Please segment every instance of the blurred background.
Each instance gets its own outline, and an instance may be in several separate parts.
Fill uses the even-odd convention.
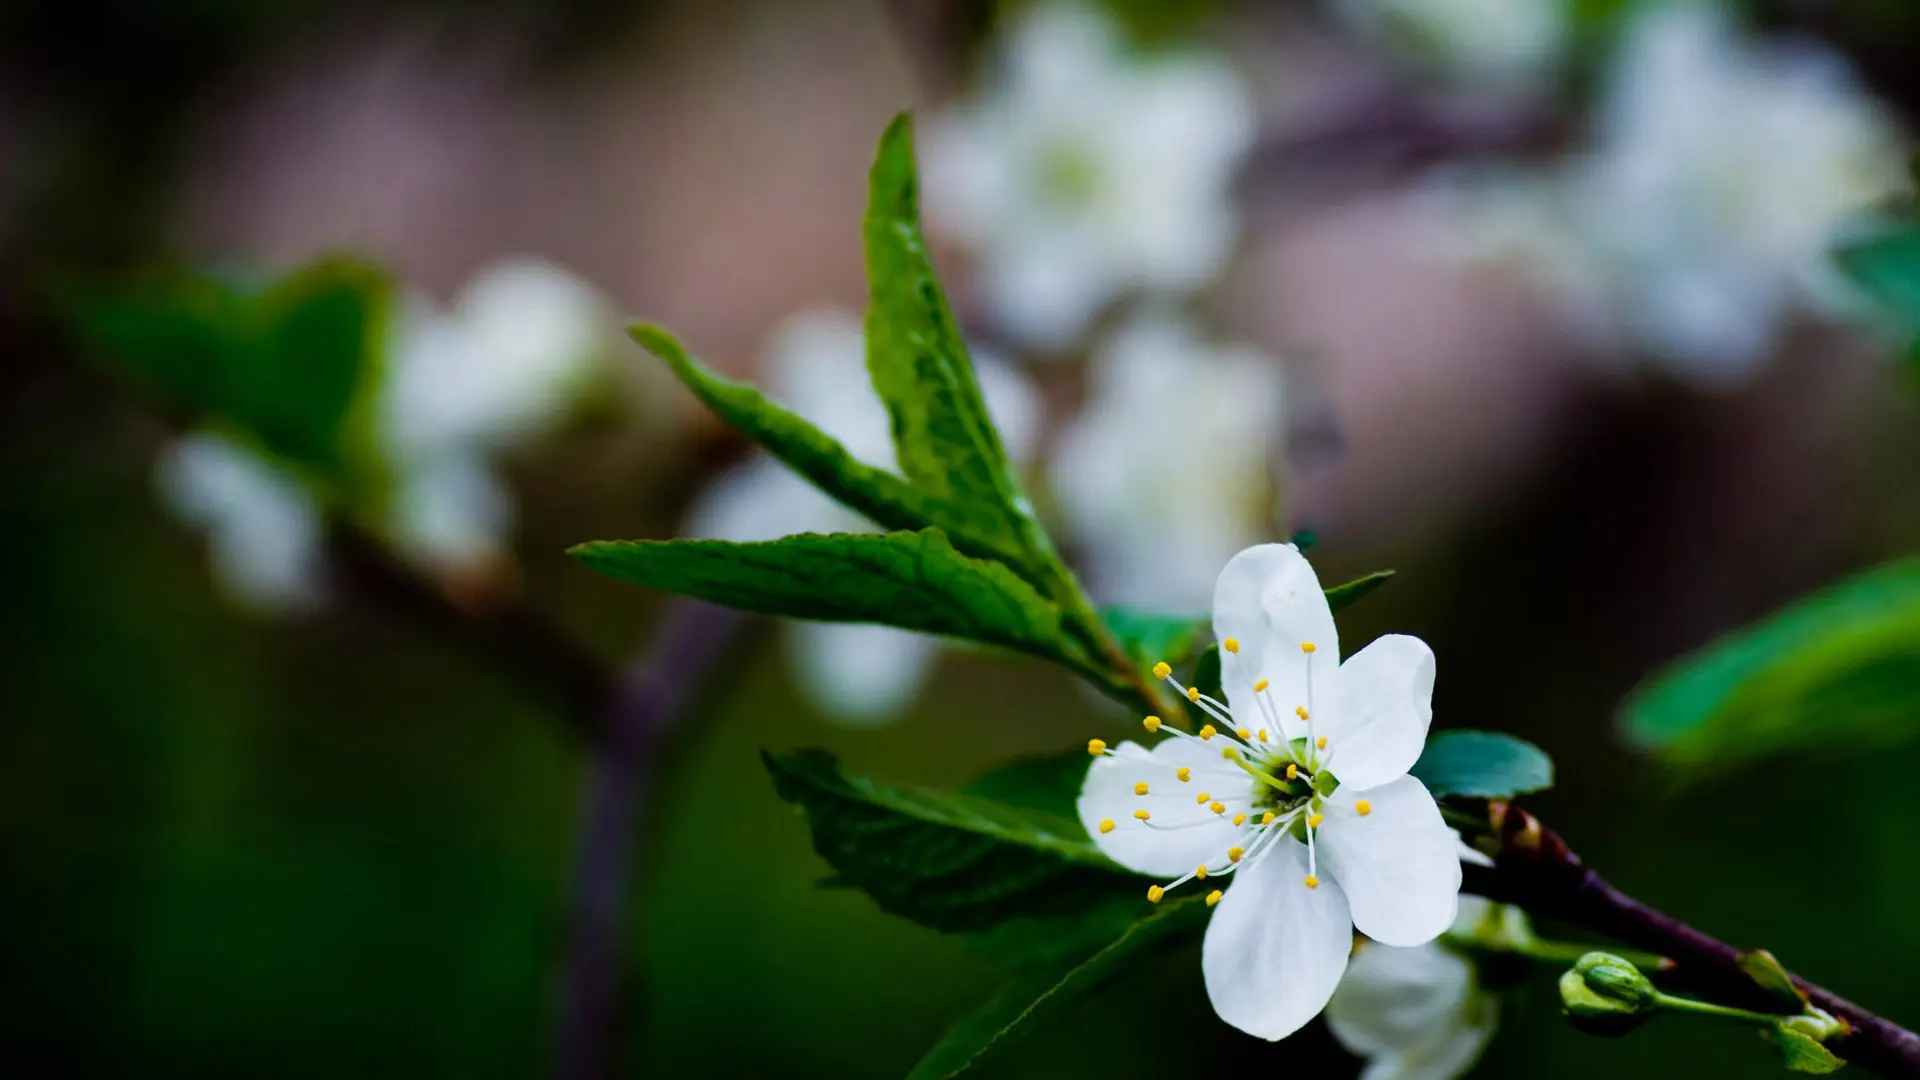
[[[991,960],[830,887],[800,818],[772,794],[759,750],[825,745],[868,776],[949,789],[1012,757],[1056,751],[1131,722],[1051,669],[876,630],[742,622],[591,576],[563,553],[587,538],[775,535],[863,526],[757,457],[619,331],[638,316],[669,326],[713,367],[757,381],[877,464],[890,464],[884,413],[862,383],[860,217],[873,142],[896,110],[916,109],[929,230],[997,418],[1041,508],[1097,598],[1168,611],[1205,610],[1216,571],[1238,547],[1311,529],[1323,581],[1393,567],[1395,581],[1342,619],[1349,650],[1389,629],[1426,637],[1440,658],[1435,726],[1510,730],[1554,755],[1560,784],[1528,804],[1625,890],[1909,1024],[1920,1019],[1917,747],[1822,744],[1760,767],[1684,774],[1652,765],[1619,735],[1619,702],[1648,672],[1809,590],[1920,547],[1920,403],[1899,335],[1832,267],[1831,247],[1898,212],[1919,101],[1920,7],[1785,0],[1723,5],[1593,0],[959,3],[920,0],[388,3],[71,0],[0,11],[0,543],[9,575],[0,612],[0,952],[13,1004],[0,1011],[0,1057],[22,1075],[750,1075],[895,1078],[1005,976]],[[1139,973],[983,1070],[983,1076],[1157,1075],[1283,1068],[1353,1076],[1360,1068],[1317,1026],[1276,1049],[1217,1021],[1189,954]],[[249,391],[343,416],[336,469],[123,362],[128,349],[274,341],[275,320],[336,285],[360,299],[344,335],[357,364],[332,391],[303,383],[294,346],[282,382]],[[1547,974],[1515,999],[1477,1076],[1760,1075],[1778,1067],[1741,1032],[1675,1022],[1601,1045],[1564,1027]],[[684,707],[628,730],[603,695],[633,665]]]

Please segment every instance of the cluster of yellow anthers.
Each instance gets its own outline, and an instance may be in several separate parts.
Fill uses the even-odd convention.
[[[1248,808],[1259,812],[1258,821],[1250,824],[1249,812],[1235,813],[1230,820],[1241,842],[1228,848],[1224,865],[1204,865],[1168,884],[1148,887],[1147,898],[1157,904],[1168,890],[1188,881],[1228,874],[1271,850],[1297,824],[1301,825],[1308,848],[1309,872],[1303,882],[1309,888],[1319,887],[1315,834],[1322,823],[1322,796],[1312,782],[1332,758],[1319,753],[1328,749],[1328,739],[1313,732],[1311,667],[1304,683],[1309,702],[1295,706],[1295,715],[1308,726],[1305,760],[1298,759],[1266,694],[1270,681],[1261,677],[1251,682],[1258,708],[1267,726],[1252,728],[1235,723],[1228,706],[1193,687],[1184,687],[1173,678],[1170,665],[1162,661],[1154,665],[1153,676],[1168,682],[1227,730],[1225,734],[1209,722],[1192,734],[1165,725],[1157,715],[1144,717],[1143,726],[1150,734],[1163,730],[1180,739],[1206,743],[1218,737],[1227,743],[1220,754],[1256,782]],[[1192,819],[1161,825],[1144,806],[1131,814],[1144,828],[1179,829],[1206,824],[1211,818]],[[1204,790],[1195,795],[1195,805],[1224,818],[1228,805]],[[1103,740],[1093,739],[1087,744],[1090,756],[1115,756]],[[1240,643],[1230,636],[1221,642],[1224,652],[1238,660]],[[1173,772],[1180,783],[1192,782],[1192,767],[1179,765]],[[1151,785],[1143,780],[1132,785],[1135,796],[1148,797]],[[1107,818],[1098,824],[1100,834],[1109,834],[1120,826]],[[1368,800],[1355,802],[1354,811],[1364,817],[1372,811]],[[1259,809],[1257,797],[1264,794],[1278,809]],[[1224,892],[1216,889],[1205,897],[1210,906],[1219,902]],[[1313,642],[1302,642],[1301,653],[1309,656],[1317,650]],[[1286,783],[1306,779],[1306,795]],[[1277,743],[1270,739],[1269,730],[1280,737]]]

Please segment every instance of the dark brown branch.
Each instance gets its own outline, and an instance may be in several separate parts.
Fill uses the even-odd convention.
[[[1467,867],[1466,891],[1522,906],[1531,913],[1588,929],[1627,945],[1673,959],[1675,967],[1659,975],[1661,981],[1718,1002],[1765,1012],[1781,1012],[1779,1001],[1766,993],[1738,966],[1742,951],[1703,933],[1620,892],[1570,850],[1564,841],[1529,813],[1497,801],[1489,806],[1488,825],[1499,843],[1495,868]],[[1920,1036],[1795,975],[1794,979],[1813,1004],[1848,1023],[1850,1032],[1827,1043],[1832,1052],[1862,1068],[1890,1078],[1920,1078]]]

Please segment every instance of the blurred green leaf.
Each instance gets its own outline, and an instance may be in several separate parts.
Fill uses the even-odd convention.
[[[1222,662],[1218,645],[1210,645],[1200,655],[1196,662],[1188,684],[1190,688],[1198,688],[1202,694],[1223,702],[1225,698],[1222,682]]]
[[[805,811],[816,851],[832,866],[841,882],[865,890],[884,910],[938,930],[956,932],[980,931],[1019,917],[1078,916],[1135,890],[1136,878],[1098,853],[1076,819],[1011,806],[975,795],[931,793],[883,786],[846,773],[829,753],[805,749],[787,756],[762,755],[780,796]]]
[[[964,341],[929,259],[919,216],[919,183],[914,160],[911,118],[903,112],[882,135],[870,177],[870,200],[863,228],[871,299],[866,318],[867,362],[873,386],[888,408],[900,468],[913,484],[966,518],[966,532],[1009,558],[1033,580],[1071,582],[1033,518],[987,409]]]
[[[1729,636],[1681,660],[1646,681],[1625,701],[1622,718],[1628,735],[1641,746],[1657,750],[1667,762],[1688,767],[1724,766],[1787,750],[1887,744],[1920,733],[1920,729],[1920,559],[1909,559],[1870,571],[1805,598],[1753,626]]]
[[[1807,1003],[1807,997],[1772,953],[1765,949],[1752,949],[1740,953],[1738,959],[1739,968],[1759,986],[1779,999],[1783,1003],[1794,1009],[1803,1009]]]
[[[1842,270],[1873,299],[1890,310],[1911,318],[1920,317],[1920,225],[1907,224],[1845,244],[1836,250],[1835,257]]]
[[[1509,735],[1491,732],[1457,730],[1442,732],[1432,737],[1410,772],[1425,785],[1435,798],[1454,796],[1477,798],[1506,798],[1551,787],[1553,780],[1552,760],[1535,745]]]
[[[742,543],[714,540],[627,541],[589,542],[569,551],[589,568],[617,579],[753,612],[821,620],[883,623],[932,634],[957,637],[1071,662],[1071,644],[1061,638],[1059,609],[1003,565],[960,555],[939,529],[881,534],[799,534],[768,542]]]
[[[1814,1074],[1826,1074],[1838,1071],[1847,1063],[1834,1054],[1817,1039],[1784,1023],[1777,1023],[1761,1032],[1780,1049],[1785,1067],[1790,1071]]]
[[[1210,619],[1206,616],[1176,615],[1148,612],[1120,606],[1109,606],[1099,609],[1100,617],[1114,637],[1139,667],[1146,668],[1161,660],[1178,664],[1188,656],[1201,636],[1210,629]]]
[[[183,274],[139,287],[82,297],[74,307],[79,332],[97,354],[197,421],[232,425],[278,456],[315,467],[337,479],[350,458],[350,417],[371,394],[377,375],[389,285],[379,270],[361,263],[335,260],[313,264],[259,292],[246,292],[207,277]]]
[[[1009,1041],[1029,1031],[1061,1009],[1087,998],[1150,954],[1175,947],[1197,937],[1205,927],[1209,909],[1198,892],[1163,904],[1126,926],[1097,951],[1081,959],[1023,975],[949,1030],[909,1074],[908,1080],[943,1080],[963,1073]]]
[[[887,529],[916,530],[931,526],[945,530],[957,549],[975,557],[1011,562],[1019,570],[1021,550],[1002,546],[1003,538],[976,531],[973,516],[944,498],[913,485],[892,472],[860,461],[809,421],[781,407],[750,385],[720,377],[691,357],[669,331],[641,323],[630,328],[631,337],[660,360],[718,416],[831,497]],[[866,393],[865,388],[849,387],[847,393]]]
[[[1370,594],[1388,581],[1395,574],[1394,570],[1383,570],[1373,572],[1325,590],[1331,612],[1337,613]]]

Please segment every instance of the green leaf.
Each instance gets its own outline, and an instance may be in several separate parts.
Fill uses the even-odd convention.
[[[1790,1071],[1814,1074],[1827,1074],[1840,1070],[1846,1063],[1815,1038],[1782,1022],[1763,1030],[1762,1034],[1780,1049],[1785,1067]]]
[[[1132,923],[1089,957],[1019,977],[973,1014],[956,1023],[914,1068],[907,1080],[941,1080],[961,1074],[1020,1035],[1026,1034],[1055,1013],[1092,995],[1151,955],[1196,939],[1205,926],[1208,909],[1201,894],[1194,894],[1168,901]]]
[[[669,331],[641,323],[630,328],[631,337],[660,360],[721,419],[741,431],[769,453],[831,497],[887,529],[917,530],[931,526],[945,529],[957,549],[975,557],[1014,562],[1016,570],[1023,554],[1020,548],[1003,546],[1004,538],[976,531],[970,514],[950,501],[914,486],[893,472],[859,461],[838,442],[805,419],[774,402],[753,386],[721,377],[692,358]],[[849,387],[847,393],[866,393],[865,388]]]
[[[1382,570],[1371,573],[1325,590],[1330,609],[1336,614],[1376,590],[1394,575],[1394,570]]]
[[[143,384],[195,421],[230,425],[249,436],[269,452],[338,476],[350,459],[349,418],[369,400],[376,378],[389,288],[380,271],[360,263],[328,260],[308,267],[259,292],[242,291],[208,277],[183,274],[120,291],[83,297],[73,306],[79,332],[98,356]]]
[[[903,112],[882,136],[870,176],[870,201],[863,226],[871,300],[866,317],[867,363],[874,388],[888,408],[900,468],[911,483],[965,515],[968,535],[978,536],[996,551],[1014,553],[1029,576],[1044,577],[1057,560],[1029,513],[1000,438],[988,412],[964,341],[929,259],[919,217],[919,184],[914,160],[911,118]]]
[[[1163,660],[1175,664],[1181,663],[1193,650],[1200,637],[1210,629],[1210,618],[1206,616],[1161,614],[1119,606],[1099,608],[1100,617],[1114,637],[1138,666],[1144,668]]]
[[[984,775],[965,787],[963,794],[992,800],[1018,809],[1041,812],[1066,820],[1078,820],[1076,803],[1087,775],[1091,759],[1084,749],[1076,749],[1066,753],[1030,758],[1011,763]]]
[[[1450,796],[1477,798],[1506,798],[1551,787],[1554,774],[1550,758],[1533,744],[1502,733],[1457,730],[1442,732],[1432,737],[1410,772],[1426,786],[1435,799]]]
[[[1920,317],[1920,226],[1908,224],[1845,244],[1836,250],[1835,257],[1841,269],[1873,299],[1890,310],[1911,318]]]
[[[1642,684],[1623,704],[1625,732],[1639,745],[1658,751],[1667,763],[1691,768],[1724,767],[1786,750],[1886,745],[1920,731],[1920,561],[1912,558],[1864,573],[1803,599],[1755,625],[1731,635],[1674,664]]]
[[[1217,700],[1226,700],[1222,684],[1222,662],[1219,645],[1210,645],[1201,654],[1196,662],[1188,684],[1190,688],[1198,688],[1202,694]]]
[[[1125,895],[1140,904],[1136,878],[1098,853],[1076,819],[1006,805],[976,795],[932,793],[884,786],[846,773],[830,754],[815,749],[782,756],[762,755],[780,796],[805,811],[816,851],[832,866],[841,882],[865,890],[882,909],[944,932],[982,931],[1015,918],[1080,917]]]
[[[1764,990],[1772,994],[1783,1003],[1794,1009],[1804,1009],[1807,1003],[1807,997],[1776,958],[1766,949],[1753,949],[1740,953],[1737,962],[1741,970]]]
[[[879,534],[799,534],[768,542],[742,543],[715,540],[609,541],[580,544],[569,551],[591,569],[618,579],[753,612],[822,620],[882,623],[933,634],[971,640],[1056,659],[1070,659],[1070,645],[1061,638],[1059,609],[1001,564],[969,558],[955,551],[941,530]]]

